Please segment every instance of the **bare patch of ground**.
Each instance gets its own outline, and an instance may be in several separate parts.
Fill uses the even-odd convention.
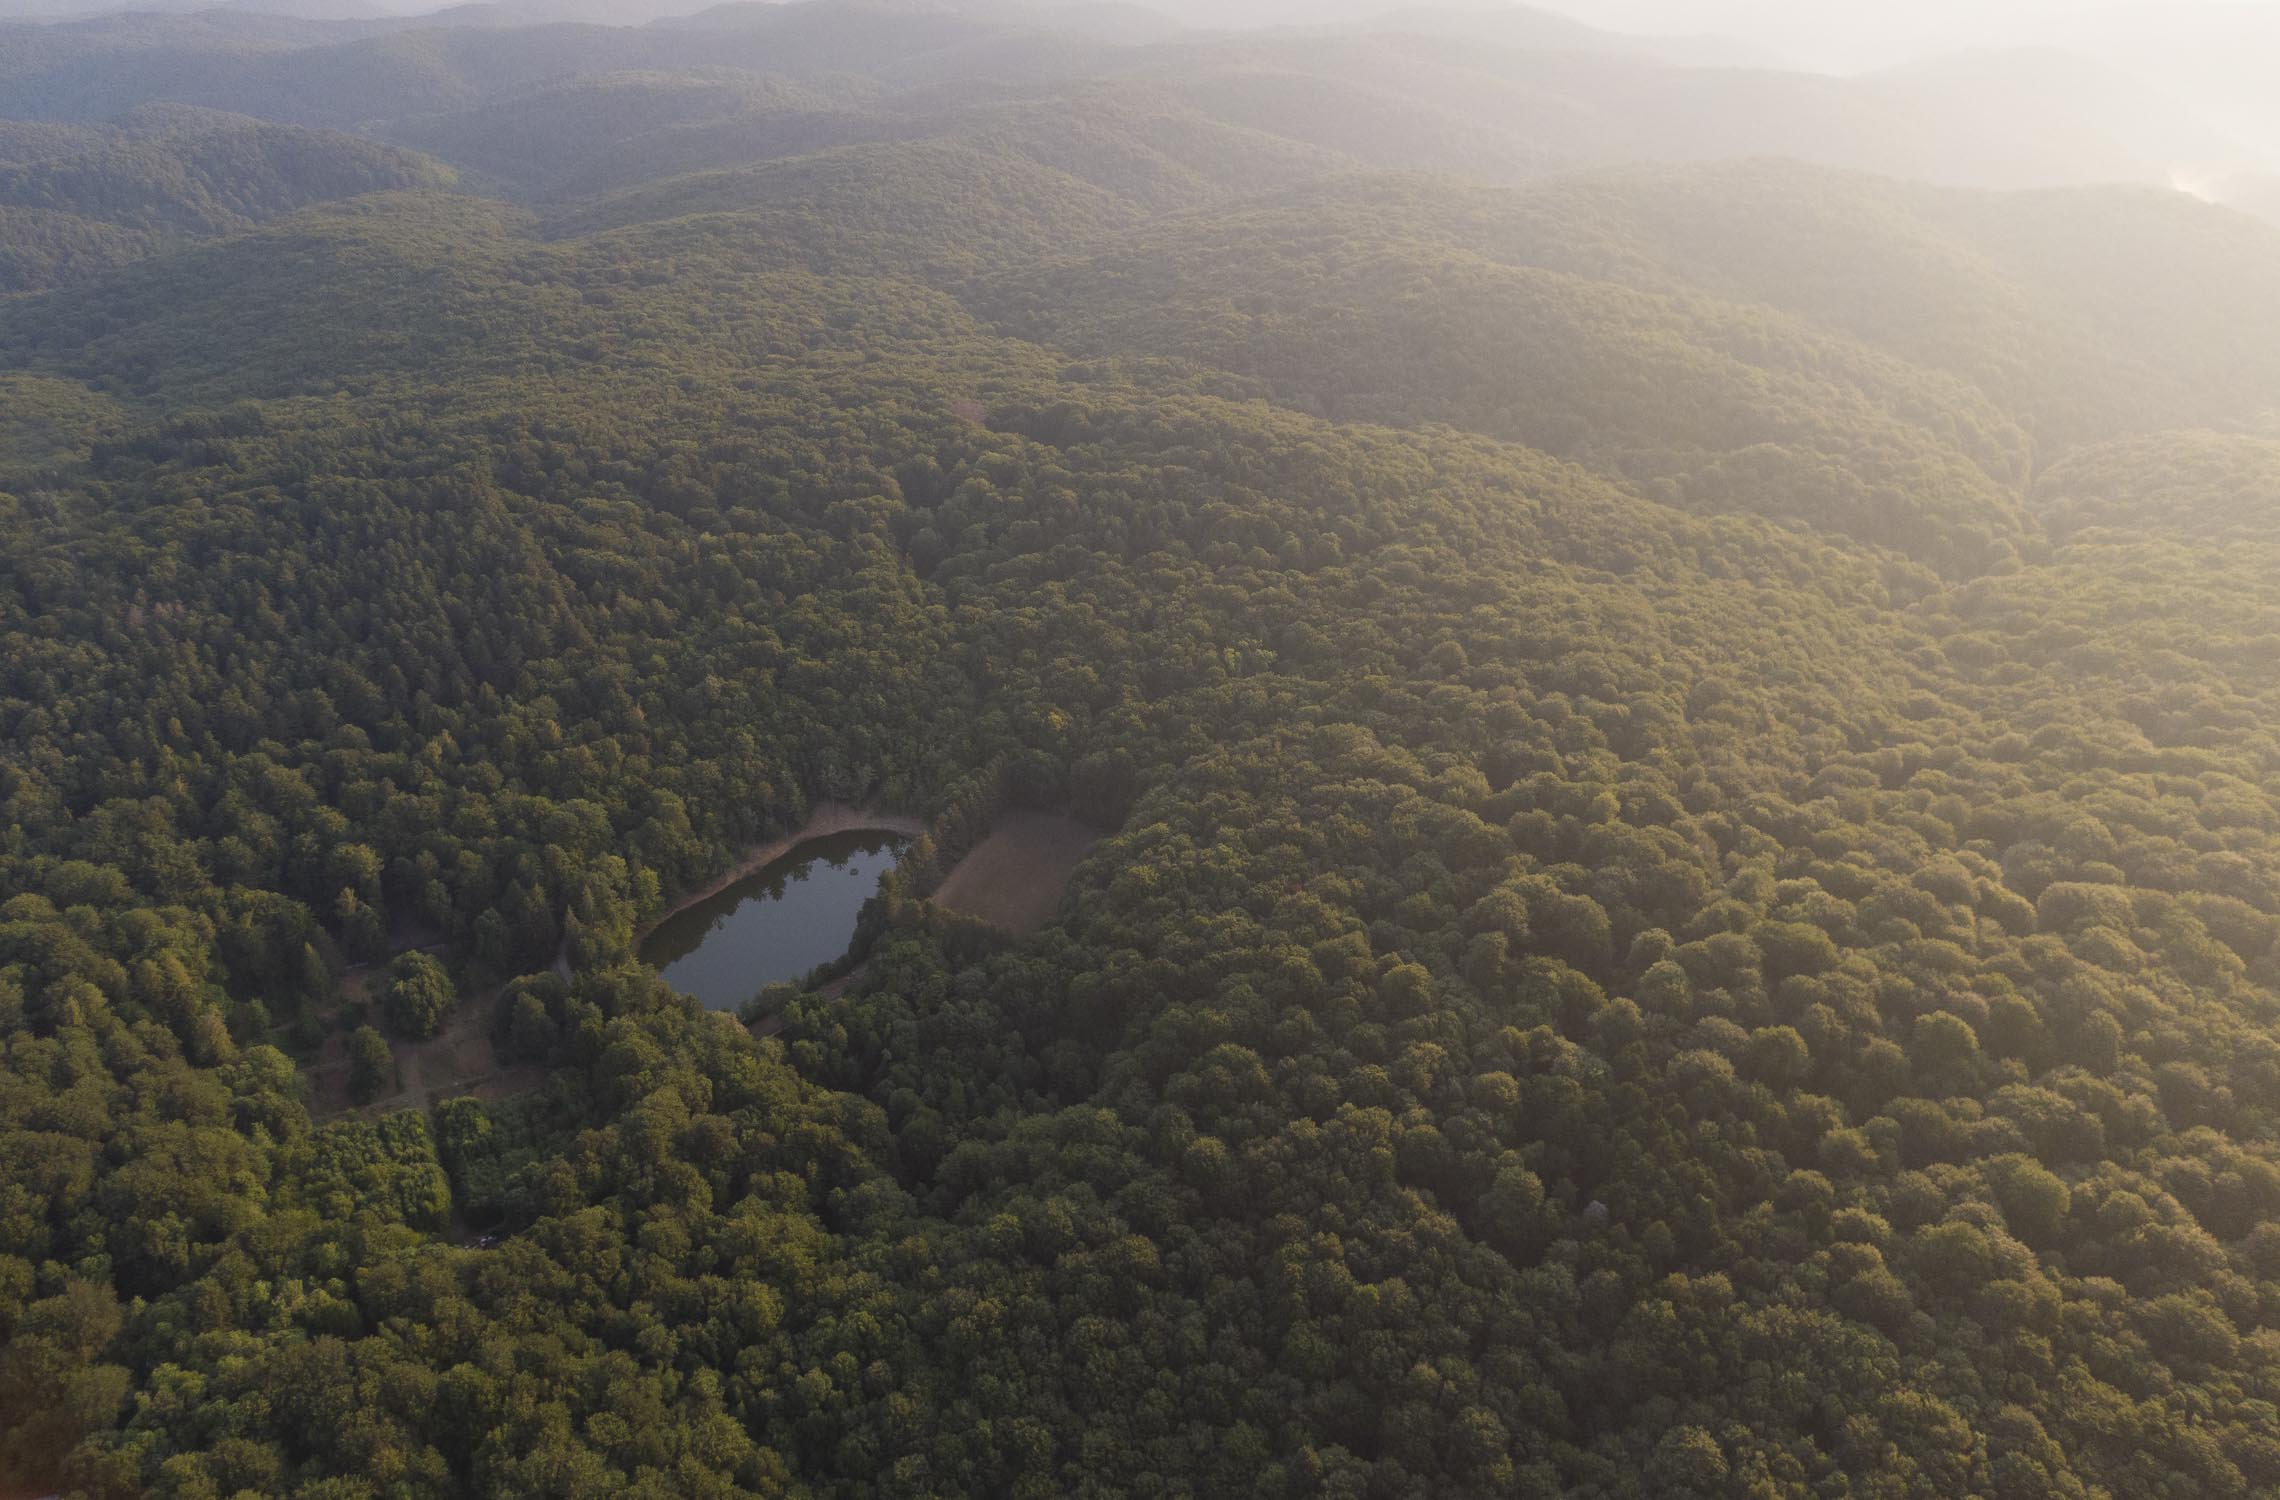
[[[1056,913],[1073,871],[1102,835],[1100,831],[1069,818],[1029,811],[1009,813],[954,869],[932,898],[938,906],[1017,934],[1029,934],[1043,927]]]
[[[538,1064],[504,1065],[497,1055],[488,1033],[496,992],[459,1001],[438,1036],[418,1043],[389,1038],[399,1080],[396,1090],[360,1107],[350,1099],[348,1032],[335,1025],[315,1060],[304,1068],[311,1114],[321,1119],[358,1111],[374,1117],[406,1109],[427,1110],[444,1100],[468,1094],[488,1101],[532,1089],[544,1081],[546,1070]],[[368,1000],[373,970],[360,968],[342,976],[341,1007]]]

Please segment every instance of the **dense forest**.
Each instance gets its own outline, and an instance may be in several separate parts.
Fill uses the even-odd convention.
[[[2109,170],[2111,152],[1991,188],[1927,160],[1901,95],[1428,16],[1383,34],[1184,33],[1115,7],[1050,13],[815,0],[640,28],[308,22],[226,13],[0,27],[0,670],[0,1494],[112,1497],[1068,1496],[1792,1500],[2178,1500],[2280,1493],[2280,229],[2148,185],[2045,185]],[[666,988],[634,942],[671,901],[827,801],[901,809],[933,831],[866,911],[847,988],[790,993],[765,1037]],[[1073,812],[1104,831],[1050,925],[1016,939],[924,901],[935,868],[1012,806]],[[536,1086],[409,1109],[325,1107],[305,1079],[322,1048],[345,1047],[358,1100],[387,1096],[400,1048],[470,1014]],[[1813,161],[1769,158],[1777,119],[1826,146]]]

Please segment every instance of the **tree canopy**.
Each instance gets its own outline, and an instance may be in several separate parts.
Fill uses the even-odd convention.
[[[2280,231],[2130,189],[1982,195],[1787,163],[1615,169],[1525,183],[1511,131],[1455,141],[1426,98],[1466,73],[1443,38],[1367,115],[1328,117],[1304,80],[1352,78],[1354,47],[1293,37],[1121,44],[939,11],[822,3],[665,27],[296,33],[272,19],[149,17],[26,32],[0,54],[0,108],[38,117],[76,75],[90,116],[155,99],[267,109],[261,124],[173,114],[0,132],[0,260],[47,242],[6,228],[18,207],[109,227],[0,303],[0,1482],[83,1497],[1081,1496],[2055,1498],[2261,1495],[2280,1473],[2280,534],[2271,526]],[[866,911],[845,987],[795,994],[765,1038],[663,986],[634,942],[672,903],[831,800],[921,814],[931,833]],[[1012,939],[933,907],[929,882],[1009,807],[1067,811],[1104,829],[1044,931]],[[428,1040],[496,1050],[519,1086],[385,1107]],[[350,1096],[328,1110],[303,1076],[344,1057]]]

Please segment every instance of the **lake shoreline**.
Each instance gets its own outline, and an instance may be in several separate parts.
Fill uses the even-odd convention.
[[[727,870],[709,883],[685,892],[655,918],[638,929],[633,943],[637,949],[648,941],[666,922],[780,859],[809,841],[838,834],[872,832],[916,839],[926,832],[925,822],[917,817],[834,802],[816,803],[807,822],[800,829],[745,849]]]

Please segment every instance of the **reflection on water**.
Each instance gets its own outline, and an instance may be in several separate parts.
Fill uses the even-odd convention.
[[[716,1010],[733,1010],[773,981],[796,979],[846,953],[860,911],[909,840],[892,833],[859,831],[829,835],[802,843],[771,864],[667,919],[641,944],[641,957],[658,968],[665,982]]]

